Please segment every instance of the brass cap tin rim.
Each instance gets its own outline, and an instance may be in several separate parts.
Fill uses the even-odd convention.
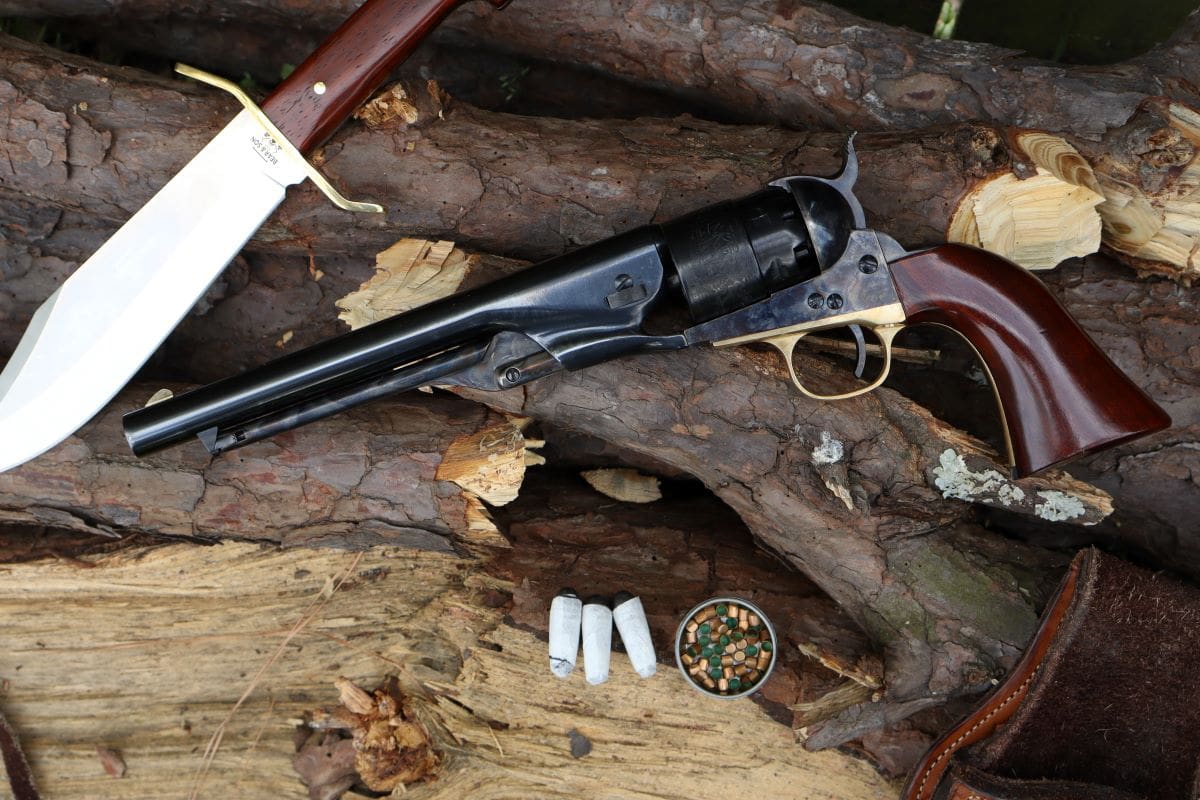
[[[778,640],[775,629],[769,617],[753,602],[740,597],[729,595],[723,595],[706,599],[692,607],[682,618],[674,638],[674,654],[675,662],[686,682],[704,696],[721,700],[734,700],[750,696],[759,690],[770,677],[778,661]],[[775,649],[775,653],[761,678],[748,689],[737,693],[723,695],[706,689],[695,681],[688,673],[681,657],[681,648],[687,624],[692,617],[707,606],[721,603],[738,605],[746,608],[758,616],[769,632],[772,644]]]

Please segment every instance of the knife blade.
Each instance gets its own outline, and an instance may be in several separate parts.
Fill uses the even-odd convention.
[[[242,111],[39,308],[0,377],[0,472],[46,452],[87,422],[124,386],[284,198],[286,187],[304,180],[305,168],[282,156],[271,132],[248,111]],[[443,18],[464,0],[369,0],[263,101],[262,112],[299,152],[308,153],[325,141]],[[499,8],[507,0],[488,0]]]

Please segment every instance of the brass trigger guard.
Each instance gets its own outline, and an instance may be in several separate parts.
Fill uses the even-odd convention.
[[[776,348],[782,355],[787,366],[792,382],[801,393],[810,398],[823,401],[838,400],[853,398],[878,388],[885,380],[890,372],[892,361],[892,347],[894,339],[904,328],[905,324],[886,324],[871,328],[882,345],[884,362],[881,372],[869,385],[845,393],[826,395],[814,393],[804,386],[795,370],[793,355],[796,344],[811,331],[806,331],[767,338],[762,340]]]

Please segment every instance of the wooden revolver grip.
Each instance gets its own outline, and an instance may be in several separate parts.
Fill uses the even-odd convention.
[[[889,265],[908,324],[931,323],[950,327],[969,341],[983,360],[1000,404],[1015,473],[1021,477],[1067,460],[1168,427],[1171,418],[1112,363],[1040,281],[1026,270],[996,255],[965,245],[944,245],[899,259]]]

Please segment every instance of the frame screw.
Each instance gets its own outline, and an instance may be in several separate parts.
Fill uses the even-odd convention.
[[[810,308],[817,309],[821,307],[824,303],[824,299],[822,295],[818,293],[813,293],[808,296],[807,303]]]
[[[867,274],[872,274],[876,272],[878,268],[878,259],[873,255],[868,254],[861,257],[859,261],[859,268],[862,273]]]
[[[634,285],[634,280],[629,274],[619,274],[615,280],[615,286],[617,290],[625,290],[630,288]]]
[[[521,376],[521,372],[519,368],[515,367],[509,367],[505,372],[504,377],[506,382],[514,384],[520,380]]]
[[[826,303],[829,308],[833,310],[840,309],[843,305],[843,299],[841,295],[835,293],[828,296]]]

